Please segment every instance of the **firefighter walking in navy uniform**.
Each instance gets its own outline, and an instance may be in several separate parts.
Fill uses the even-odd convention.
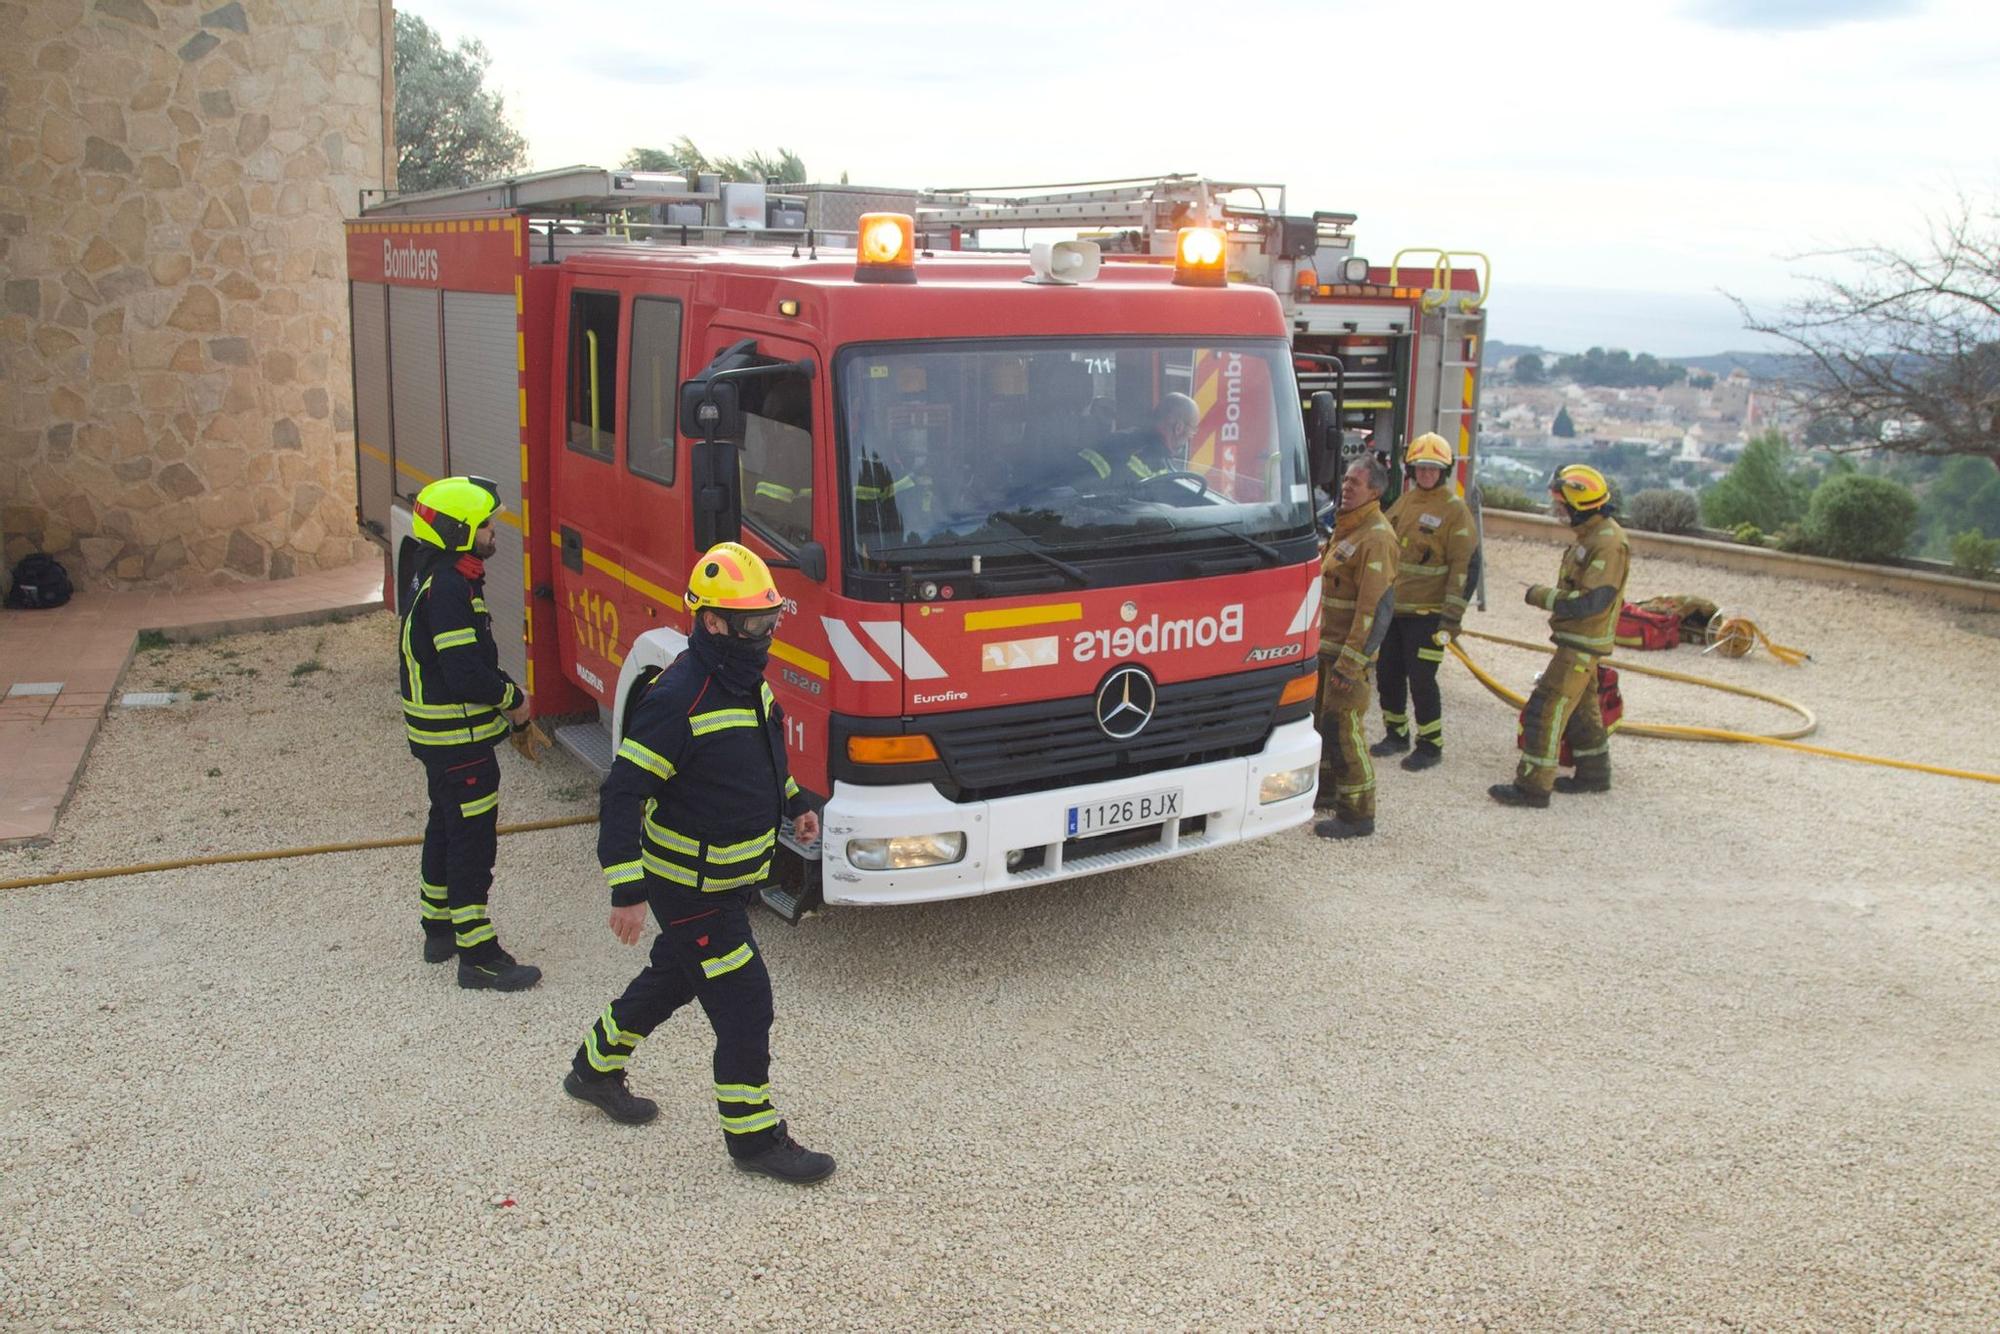
[[[1369,750],[1381,758],[1411,749],[1411,705],[1415,714],[1415,749],[1401,761],[1403,769],[1415,771],[1431,767],[1442,761],[1443,729],[1438,675],[1447,641],[1458,637],[1468,605],[1467,593],[1476,571],[1477,540],[1472,512],[1447,482],[1452,459],[1446,440],[1434,433],[1426,433],[1409,443],[1404,460],[1411,484],[1385,514],[1399,541],[1399,570],[1395,585],[1395,611],[1379,660],[1378,690],[1386,735]]]
[[[430,807],[422,851],[420,902],[426,962],[444,962],[457,955],[460,987],[515,992],[534,986],[541,970],[517,962],[501,947],[488,910],[497,846],[499,771],[494,744],[530,717],[525,695],[500,667],[484,597],[484,560],[496,549],[492,521],[501,508],[496,483],[477,477],[449,477],[430,483],[418,493],[413,506],[413,535],[429,548],[401,624],[401,691],[408,743],[427,770]]]
[[[788,772],[782,714],[763,675],[782,604],[764,560],[739,544],[725,541],[697,561],[685,599],[694,619],[689,646],[632,705],[600,799],[599,859],[612,892],[611,930],[626,945],[639,941],[649,908],[660,928],[647,966],[595,1020],[575,1054],[563,1088],[620,1122],[639,1124],[655,1119],[657,1104],[628,1091],[627,1066],[639,1043],[688,1001],[699,1001],[714,1031],[714,1093],[726,1149],[737,1167],[798,1184],[817,1182],[834,1172],[833,1157],[798,1146],[771,1101],[769,1033],[774,1013],[770,977],[750,929],[749,897],[770,875],[781,817],[791,815],[795,836],[807,844],[818,836],[818,820]]]
[[[1610,790],[1609,739],[1601,717],[1597,663],[1611,652],[1629,566],[1629,545],[1623,530],[1613,519],[1608,483],[1596,469],[1575,463],[1561,468],[1549,487],[1554,511],[1571,525],[1573,542],[1564,552],[1557,586],[1530,586],[1525,601],[1548,612],[1555,653],[1522,712],[1522,755],[1515,780],[1489,788],[1489,795],[1506,806],[1548,807],[1551,792],[1590,793]],[[1567,740],[1577,765],[1574,777],[1556,777],[1560,749]]]

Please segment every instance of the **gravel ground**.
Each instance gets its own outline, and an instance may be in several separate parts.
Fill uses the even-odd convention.
[[[1294,834],[1217,855],[1004,897],[759,925],[779,991],[776,1086],[801,1140],[841,1156],[840,1174],[808,1193],[731,1172],[706,1097],[706,1025],[681,1015],[641,1050],[633,1082],[664,1104],[654,1126],[619,1128],[560,1095],[558,1079],[584,1025],[641,961],[610,938],[587,827],[503,840],[495,913],[505,940],[549,975],[524,997],[462,993],[417,959],[412,850],[211,868],[0,896],[0,1323],[19,1328],[1382,1327],[1993,1327],[2000,1322],[2000,917],[1991,864],[2000,793],[1980,785],[1757,749],[1629,740],[1615,746],[1618,791],[1535,814],[1492,807],[1482,790],[1512,771],[1512,719],[1457,666],[1446,666],[1448,764],[1427,774],[1383,773],[1381,835],[1357,848]],[[0,855],[0,876],[414,831],[423,787],[397,736],[391,620],[360,621],[142,653],[126,685],[184,686],[212,697],[109,719],[53,846]],[[1807,668],[1662,653],[1652,660],[1789,693],[1819,710],[1827,745],[2000,771],[2000,656],[1947,608],[1646,560],[1631,592],[1704,592],[1817,655]],[[566,756],[533,771],[504,750],[503,820],[590,809],[594,783]],[[1762,728],[1783,715],[1753,702],[1628,677],[1631,716]],[[1486,630],[1533,635],[1517,586],[1554,570],[1552,545],[1494,541]],[[1532,655],[1481,644],[1482,661],[1525,685]]]

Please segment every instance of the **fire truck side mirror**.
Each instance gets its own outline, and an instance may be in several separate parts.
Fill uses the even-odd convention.
[[[691,501],[694,536],[697,549],[706,550],[720,542],[740,540],[741,530],[740,465],[738,446],[732,441],[705,440],[695,443],[691,452]]]
[[[1335,397],[1330,391],[1316,391],[1310,397],[1306,421],[1312,486],[1325,487],[1338,476],[1341,465],[1341,434]]]
[[[681,390],[680,426],[682,434],[703,441],[741,442],[744,432],[744,419],[737,386],[729,380],[702,377],[686,381]]]
[[[681,433],[696,438],[691,453],[691,508],[696,548],[705,550],[719,542],[739,540],[741,523],[739,445],[746,429],[737,386],[724,378],[700,377],[685,382],[681,391]]]
[[[814,582],[825,582],[828,570],[827,555],[824,545],[816,541],[804,541],[795,546],[793,559],[770,559],[767,563],[773,569],[796,569],[806,578]]]

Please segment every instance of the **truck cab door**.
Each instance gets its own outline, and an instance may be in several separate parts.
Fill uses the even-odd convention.
[[[828,582],[797,565],[814,563],[814,543],[824,563],[824,551],[836,547],[831,419],[824,358],[809,344],[756,334],[759,360],[774,363],[812,362],[815,372],[811,377],[797,371],[739,380],[746,421],[741,456],[742,542],[770,562],[786,610],[773,645],[768,678],[786,715],[786,741],[792,776],[804,787],[823,796],[829,793],[826,756],[830,677],[828,634],[821,619],[827,608]],[[714,351],[746,335],[726,330],[714,333]]]
[[[564,384],[552,468],[553,525],[558,632],[565,671],[603,706],[610,707],[631,630],[624,567],[624,418],[620,368],[627,303],[610,282],[584,275],[561,289],[566,318],[559,349],[564,358]]]

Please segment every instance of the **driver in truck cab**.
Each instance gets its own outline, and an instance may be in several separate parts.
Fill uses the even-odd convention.
[[[1161,474],[1177,471],[1185,467],[1189,445],[1199,422],[1200,411],[1194,400],[1186,394],[1170,391],[1156,404],[1149,427],[1108,437],[1099,444],[1076,452],[1088,471],[1080,475],[1084,485],[1113,484],[1134,485]]]

